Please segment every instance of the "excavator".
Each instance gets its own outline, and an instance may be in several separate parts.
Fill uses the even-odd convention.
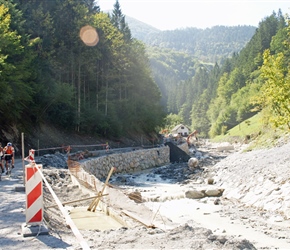
[[[194,138],[194,141],[197,142],[198,140],[197,136],[198,132],[199,131],[195,130],[190,134],[189,134],[186,140],[189,148],[193,147],[195,146],[193,142],[193,139],[191,138]]]

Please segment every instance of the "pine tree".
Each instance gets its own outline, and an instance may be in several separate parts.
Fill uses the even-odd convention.
[[[115,2],[114,7],[111,17],[111,20],[113,24],[124,36],[125,41],[128,42],[132,39],[131,32],[128,25],[125,20],[125,16],[122,13],[121,7],[118,0],[116,0],[116,4]]]

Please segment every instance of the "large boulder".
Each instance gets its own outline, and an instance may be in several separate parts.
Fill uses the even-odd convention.
[[[185,192],[185,197],[191,199],[200,199],[205,197],[206,196],[204,192],[201,190],[202,191],[196,190],[190,190]]]
[[[188,162],[188,167],[192,169],[196,168],[197,167],[199,162],[197,158],[193,157],[189,159]]]
[[[224,190],[225,189],[219,188],[217,189],[211,189],[205,190],[205,192],[206,196],[211,197],[219,197],[223,194]]]
[[[132,200],[133,200],[137,203],[142,203],[142,197],[140,192],[136,191],[132,192],[127,196]]]
[[[220,188],[213,188],[209,189],[199,189],[201,190],[193,189],[189,190],[185,192],[185,197],[191,199],[200,199],[206,197],[219,197],[223,195],[224,189]]]

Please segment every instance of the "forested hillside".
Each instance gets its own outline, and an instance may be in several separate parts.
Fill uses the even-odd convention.
[[[155,81],[159,87],[162,95],[162,105],[166,111],[168,108],[168,103],[169,93],[176,90],[176,86],[182,81],[185,81],[192,78],[195,74],[196,67],[199,65],[199,61],[191,56],[185,53],[163,48],[153,47],[147,46],[146,50],[150,58],[150,63],[153,77]]]
[[[149,58],[154,79],[160,89],[162,96],[162,104],[168,113],[179,113],[179,102],[184,102],[184,100],[178,100],[178,103],[175,103],[176,88],[179,84],[183,85],[185,81],[190,81],[194,76],[196,72],[199,68],[204,68],[208,70],[212,69],[215,63],[223,64],[224,61],[240,51],[253,36],[256,28],[252,26],[242,26],[232,27],[218,26],[204,30],[195,28],[191,28],[168,31],[160,31],[133,18],[127,18],[129,26],[133,36],[143,41],[146,45],[146,50]],[[183,122],[190,123],[189,119]],[[185,98],[180,96],[176,98]]]
[[[219,63],[217,62],[213,67],[209,67],[205,64],[199,63],[194,66],[194,75],[191,79],[176,82],[174,88],[168,91],[168,98],[167,107],[170,114],[167,118],[167,129],[181,122],[199,131],[202,136],[215,136],[224,133],[229,129],[260,111],[264,112],[265,124],[269,123],[278,126],[290,126],[289,119],[290,112],[289,101],[290,94],[289,73],[289,51],[290,45],[289,20],[284,17],[280,11],[262,19],[253,36],[243,49]],[[174,85],[169,82],[169,87]],[[199,60],[198,56],[195,60]]]
[[[117,1],[114,10],[110,15],[103,13],[93,0],[54,0],[46,1],[24,0],[0,0],[0,104],[2,133],[5,129],[12,128],[26,132],[44,122],[48,122],[59,128],[80,133],[108,137],[119,137],[131,131],[149,133],[155,130],[156,126],[162,124],[164,113],[160,104],[160,92],[151,75],[150,64],[143,44],[137,40],[131,37],[131,33]],[[89,26],[97,30],[99,41],[94,47],[90,42],[85,45],[80,36],[81,28]],[[6,140],[5,135],[1,134],[2,141]]]
[[[185,53],[206,63],[219,63],[226,58],[231,57],[233,53],[239,52],[248,42],[254,34],[257,27],[251,26],[234,26],[230,27],[224,26],[215,26],[211,28],[201,29],[195,28],[193,27],[189,28],[161,31],[155,28],[145,24],[131,17],[126,17],[126,21],[131,30],[132,36],[144,42],[148,47],[156,47],[168,49]]]
[[[127,18],[129,26],[133,36],[143,41],[146,45],[146,49],[150,62],[153,76],[155,81],[159,87],[162,95],[162,104],[168,114],[174,114],[167,117],[167,126],[171,127],[181,122],[195,129],[195,127],[201,128],[198,124],[192,124],[191,110],[194,103],[199,97],[205,88],[211,86],[211,96],[215,95],[217,82],[212,79],[210,84],[208,75],[210,71],[217,73],[217,68],[220,68],[228,59],[238,55],[254,35],[257,28],[252,26],[238,26],[234,27],[218,26],[206,29],[189,28],[165,31],[157,30],[141,22],[132,18]],[[202,129],[204,135],[208,135],[210,126],[208,125]],[[200,119],[203,121],[203,127],[205,123],[209,124],[207,117],[203,115]]]
[[[289,55],[289,21],[279,10],[261,20],[257,28],[248,26],[229,27],[219,26],[203,30],[194,28],[166,31],[151,30],[147,25],[145,34],[140,31],[144,24],[139,22],[139,28],[137,33],[132,28],[132,33],[146,44],[153,74],[162,94],[162,103],[166,108],[168,115],[166,121],[166,129],[170,129],[179,123],[184,123],[192,129],[197,129],[204,136],[214,136],[225,133],[229,129],[258,112],[263,111],[265,124],[269,123],[275,126],[289,126],[289,85],[288,67]]]
[[[117,0],[111,14],[103,13],[93,0],[53,0],[47,1],[25,0],[0,0],[0,83],[1,141],[7,140],[7,129],[12,130],[15,136],[14,141],[19,141],[19,131],[27,132],[44,123],[49,123],[60,129],[86,135],[116,138],[132,133],[149,133],[181,123],[199,131],[202,136],[214,136],[220,134],[256,113],[262,111],[267,122],[279,126],[290,126],[290,109],[289,105],[290,89],[289,79],[290,37],[289,21],[279,11],[263,19],[250,39],[250,33],[253,27],[244,26],[236,27],[215,27],[203,31],[193,28],[157,33],[156,39],[151,38],[151,47],[133,37]],[[97,31],[98,39],[91,41],[92,35]],[[89,32],[85,40],[83,27]],[[147,40],[152,35],[148,30]],[[240,32],[231,33],[234,29]]]

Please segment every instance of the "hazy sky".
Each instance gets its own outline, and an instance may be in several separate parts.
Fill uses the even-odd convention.
[[[266,17],[271,15],[274,10],[277,13],[280,8],[283,14],[290,13],[290,0],[271,0],[273,1],[261,0],[119,0],[121,8],[123,14],[137,19],[156,28],[163,30],[173,30],[173,29],[190,27],[203,28],[211,27],[217,25],[235,26],[238,25],[249,25],[258,26],[259,22]],[[96,0],[102,11],[112,10],[116,0]]]

